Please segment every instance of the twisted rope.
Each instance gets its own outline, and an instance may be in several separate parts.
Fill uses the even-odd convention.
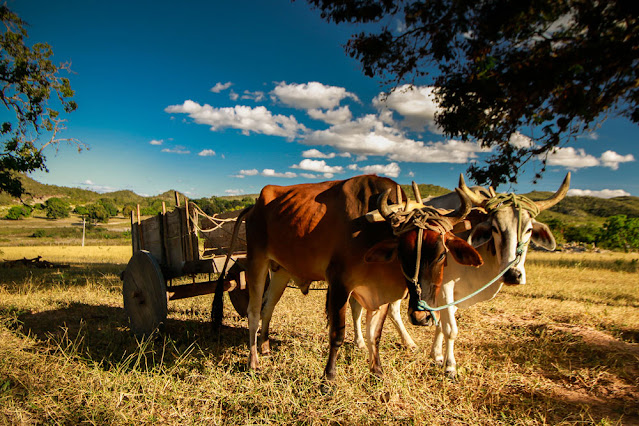
[[[426,230],[431,230],[443,235],[447,232],[452,230],[453,227],[448,217],[442,215],[435,207],[426,206],[406,212],[402,211],[394,212],[388,217],[393,230],[395,236],[401,235],[416,228]]]

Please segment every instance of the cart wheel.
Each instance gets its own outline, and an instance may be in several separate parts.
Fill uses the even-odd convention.
[[[160,267],[155,259],[148,251],[143,250],[134,253],[123,274],[123,295],[124,307],[130,320],[131,331],[139,338],[143,338],[152,334],[166,319],[168,312],[166,286]]]

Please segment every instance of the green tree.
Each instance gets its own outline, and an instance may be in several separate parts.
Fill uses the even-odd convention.
[[[131,203],[128,203],[124,205],[122,209],[122,213],[125,218],[130,218],[132,212],[133,212],[137,211],[137,207],[136,205]]]
[[[566,227],[564,232],[564,236],[567,241],[582,242],[591,244],[599,241],[600,236],[601,232],[601,228],[597,226],[593,225],[585,224],[587,225],[573,226]]]
[[[17,220],[29,217],[32,211],[31,207],[24,205],[14,206],[10,208],[6,215],[6,219],[13,220]]]
[[[57,219],[69,217],[71,209],[67,201],[54,197],[48,199],[45,204],[46,208],[46,217],[52,219]]]
[[[484,147],[497,148],[484,165],[471,163],[468,171],[476,182],[496,186],[501,183],[516,182],[519,168],[529,161],[542,159],[537,178],[544,172],[547,155],[555,148],[571,141],[578,135],[593,128],[607,115],[619,115],[639,123],[639,3],[635,0],[493,0],[489,1],[415,0],[307,0],[321,11],[322,17],[336,23],[367,23],[366,30],[353,35],[346,45],[346,53],[360,61],[365,75],[380,77],[394,86],[418,81],[433,85],[436,98],[441,108],[435,119],[447,136],[478,142]],[[528,137],[530,143],[510,143],[520,133]]]
[[[629,218],[624,215],[618,215],[608,218],[603,227],[600,238],[601,245],[607,248],[614,249],[620,249],[626,251],[639,249],[639,218]]]
[[[113,200],[109,198],[102,198],[97,202],[100,204],[104,207],[107,212],[108,215],[112,217],[116,216],[118,214],[118,210]]]
[[[95,223],[97,222],[108,223],[109,215],[107,211],[103,205],[99,203],[94,203],[86,206],[88,211],[88,216],[91,221]]]
[[[85,206],[79,205],[77,206],[76,206],[73,212],[79,215],[88,215],[88,210]]]
[[[4,5],[0,5],[0,17],[2,24],[0,39],[0,80],[2,84],[0,99],[8,111],[6,115],[14,118],[0,123],[0,192],[6,192],[18,198],[25,192],[17,173],[46,169],[43,149],[50,145],[56,145],[64,141],[74,143],[80,151],[84,147],[78,140],[67,138],[59,138],[59,133],[65,129],[65,119],[61,118],[60,109],[66,113],[74,111],[78,105],[71,99],[74,94],[68,78],[61,77],[62,71],[69,71],[68,64],[55,65],[51,60],[53,53],[50,46],[45,43],[36,43],[30,47],[24,42],[28,37],[26,29],[27,24]],[[52,102],[56,104],[55,109],[51,106]]]

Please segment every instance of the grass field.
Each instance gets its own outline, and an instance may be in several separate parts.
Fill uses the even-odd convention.
[[[210,331],[210,295],[169,303],[169,316],[164,335],[140,344],[130,336],[122,304],[120,274],[131,254],[130,246],[46,247],[0,247],[0,260],[42,256],[47,261],[69,264],[68,268],[48,270],[20,268],[0,270],[0,422],[12,424],[142,423],[181,424],[262,424],[266,423],[351,424],[639,424],[639,254],[594,254],[530,253],[527,266],[529,285],[505,288],[495,300],[458,312],[460,333],[457,343],[458,380],[451,382],[429,358],[433,329],[407,326],[421,350],[411,354],[399,346],[399,339],[388,320],[380,349],[386,376],[380,380],[368,374],[367,354],[353,346],[350,319],[347,323],[347,342],[340,353],[337,382],[325,393],[320,385],[328,348],[323,291],[311,291],[308,296],[289,288],[276,309],[272,325],[272,354],[262,359],[263,370],[257,374],[246,371],[248,333],[246,319],[239,317],[226,302],[224,326],[219,334]]]

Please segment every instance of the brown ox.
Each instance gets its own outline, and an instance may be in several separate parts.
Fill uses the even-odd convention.
[[[390,193],[396,200],[398,184],[389,179],[366,174],[346,180],[288,186],[266,186],[246,220],[247,248],[247,283],[250,295],[248,311],[249,333],[249,369],[259,369],[257,334],[261,313],[265,283],[269,268],[274,269],[286,282],[290,276],[298,282],[325,280],[329,284],[326,306],[329,324],[330,352],[324,375],[329,381],[334,378],[337,355],[344,338],[346,305],[351,295],[368,311],[367,331],[371,371],[379,376],[382,372],[378,351],[379,339],[389,303],[404,297],[411,284],[404,276],[413,276],[417,260],[416,255],[417,229],[411,229],[396,237],[389,222],[371,223],[363,216],[378,207],[375,202],[381,198],[380,210],[388,218],[390,210],[386,204]],[[418,285],[440,287],[446,253],[450,252],[459,263],[478,266],[482,263],[480,256],[468,243],[448,232],[437,232],[427,229],[423,233]],[[442,220],[453,224],[459,222],[470,209],[470,201],[459,192],[463,206]],[[411,319],[417,323],[424,323],[426,314],[416,310],[418,300],[412,298],[422,293],[413,286],[411,290]],[[268,350],[268,339],[264,339],[263,349]],[[263,336],[268,332],[266,323],[262,330]],[[435,292],[431,291],[429,296],[434,298]],[[283,289],[275,297],[275,303]],[[276,285],[272,276],[271,285]]]

